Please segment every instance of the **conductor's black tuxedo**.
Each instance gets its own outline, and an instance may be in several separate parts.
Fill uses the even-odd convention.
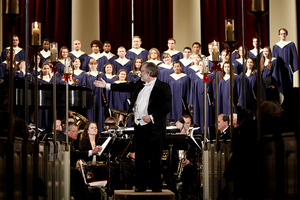
[[[143,126],[135,124],[134,126],[135,130],[135,136],[136,164],[136,187],[139,188],[146,189],[148,181],[147,182],[147,177],[150,177],[150,185],[149,185],[152,189],[161,188],[161,164],[162,144],[162,140],[166,133],[166,115],[170,112],[172,104],[172,97],[170,87],[166,82],[162,82],[157,78],[152,90],[149,98],[148,109],[148,115],[152,115],[154,123],[151,122]],[[131,103],[129,108],[131,113],[136,102],[139,92],[145,87],[143,81],[140,80],[135,83],[112,84],[110,89],[116,91],[129,92],[133,92],[133,95],[131,99]],[[149,164],[150,166],[150,171],[148,174]]]

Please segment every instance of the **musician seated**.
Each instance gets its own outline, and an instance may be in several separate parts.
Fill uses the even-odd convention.
[[[220,114],[218,117],[218,129],[220,132],[220,139],[224,139],[225,140],[230,138],[230,133],[229,120],[229,116],[225,114]]]
[[[103,129],[102,130],[101,136],[103,134],[104,134],[111,128],[113,129],[117,127],[116,119],[113,117],[108,117],[107,119],[106,117],[105,124],[105,125]]]
[[[181,199],[194,199],[192,193],[196,192],[194,185],[196,178],[196,163],[195,152],[193,148],[187,143],[186,149],[173,149],[172,169],[172,173],[175,174],[173,183],[169,184],[170,176],[169,178],[170,173],[169,166],[170,166],[169,162],[169,158],[168,158],[165,166],[163,171],[164,179],[169,186],[171,186],[171,190],[178,195],[175,183],[177,178],[177,182],[182,182],[182,188]],[[177,128],[181,129],[181,132],[176,134],[189,134],[189,129],[191,125],[192,120],[190,115],[185,114],[180,118],[184,120],[180,122],[180,120],[176,122]],[[185,154],[184,158],[180,157]]]

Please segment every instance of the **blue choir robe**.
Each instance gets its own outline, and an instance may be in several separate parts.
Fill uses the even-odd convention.
[[[168,115],[167,114],[167,119],[173,119],[176,121],[184,114],[185,114],[185,109],[188,109],[187,108],[187,104],[189,101],[190,80],[190,79],[187,75],[183,73],[177,74],[173,73],[168,77],[166,81],[170,86],[172,97],[172,109]],[[183,102],[185,104],[185,108],[184,110]]]
[[[106,57],[108,60],[108,62],[112,63],[114,60],[118,58],[119,57],[114,54],[110,52],[108,53],[107,53],[103,51],[101,54],[105,56],[106,56]]]
[[[46,52],[44,49],[40,51],[40,62],[43,64],[46,60],[50,59],[51,53],[51,51],[49,50]]]
[[[191,65],[193,66],[188,67],[185,69],[185,73],[191,78],[195,75],[194,74],[198,72],[199,70],[199,66],[195,65]]]
[[[114,60],[112,64],[113,64],[114,68],[114,73],[117,74],[120,69],[125,69],[127,72],[127,74],[131,71],[133,66],[133,62],[130,60],[126,58],[122,59],[120,58],[116,58],[118,59]]]
[[[172,56],[172,61],[177,61],[183,58],[183,54],[179,51],[175,50],[176,49],[172,50],[169,49],[165,51],[161,54],[161,60],[163,60],[163,55],[166,53],[170,54],[171,58]]]
[[[186,69],[186,68],[190,66],[191,66],[192,60],[190,59],[183,58],[179,60],[181,62],[182,66],[181,72],[182,71],[184,74]]]
[[[53,123],[53,111],[51,107],[51,109],[47,108],[39,108],[39,127],[42,128],[51,128]],[[40,75],[36,78],[38,78],[38,83],[41,84],[49,84],[53,85],[53,77],[52,74],[50,78],[49,76],[44,76],[42,80]],[[56,73],[56,84],[59,84],[60,80],[60,77],[58,73]]]
[[[254,68],[257,69],[257,63],[256,65],[257,59],[257,54],[258,56],[257,49],[251,49],[249,52],[249,57],[253,58],[254,62]],[[260,59],[263,53],[263,49],[260,49],[260,55],[259,55],[260,57]]]
[[[194,112],[193,118],[194,124],[196,124],[200,125],[200,132],[204,134],[204,98],[206,98],[207,98],[207,122],[207,126],[210,124],[209,119],[209,101],[208,95],[205,97],[204,92],[204,85],[205,87],[204,80],[204,76],[202,73],[198,72],[194,74],[192,79],[191,80],[189,103],[191,105],[193,105],[193,114]],[[207,87],[207,92],[209,93],[211,89],[211,85],[210,81],[206,81]]]
[[[236,74],[239,75],[243,72],[243,60],[242,58],[238,58],[240,59],[235,59],[237,60],[233,61],[234,67],[233,65]],[[244,63],[246,66],[246,61],[244,58]]]
[[[133,48],[131,49],[126,52],[126,56],[125,56],[126,58],[132,60],[130,61],[135,61],[133,60],[137,57],[141,57],[144,63],[145,62],[148,60],[148,56],[149,52],[146,50],[142,48],[137,49]]]
[[[284,42],[280,42],[276,43],[273,47],[272,56],[278,59],[278,63],[280,68],[280,73],[282,82],[281,85],[283,85],[283,91],[284,93],[284,89],[289,89],[293,87],[293,72],[297,71],[298,69],[297,52],[296,47],[294,43],[290,41],[286,41]]]
[[[170,65],[168,65],[164,63],[163,63],[158,66],[159,72],[158,76],[157,78],[162,81],[165,82],[166,82],[166,80],[170,74],[174,73],[174,72],[172,64]]]
[[[230,76],[225,75],[225,77],[219,82],[218,93],[218,114],[222,114],[231,115],[230,106]],[[236,75],[234,80],[233,78],[233,93],[234,93],[233,97],[234,109],[234,113],[237,113],[237,103],[239,103],[239,101],[238,101],[240,98],[237,90],[237,84],[239,84],[240,80],[237,80],[238,75],[237,77]]]
[[[73,81],[74,80],[68,80],[68,84],[71,86],[78,86],[78,82],[76,85]],[[66,81],[65,81],[64,77],[60,80],[59,84],[62,85],[66,85]]]
[[[5,59],[5,61],[1,63],[0,68],[0,79],[4,78],[4,77],[9,75],[9,70],[5,69],[7,68],[7,62]],[[16,63],[17,64],[18,64],[17,60]],[[14,69],[14,64],[13,67]]]
[[[84,52],[80,50],[78,51],[72,50],[74,51],[69,52],[69,56],[71,59],[72,60],[75,58],[79,58],[81,63],[81,69],[82,67],[82,66],[87,56],[88,55]]]
[[[281,83],[282,82],[281,79],[280,72],[278,64],[278,59],[272,57],[271,64],[271,70],[268,69],[268,64],[269,60],[267,59],[265,59],[264,67],[264,71],[261,72],[261,74],[262,78],[271,77],[271,85],[275,86],[276,89],[266,88],[266,100],[269,101],[274,100],[278,101],[278,91],[282,93],[283,93],[283,89]]]
[[[57,72],[61,74],[64,74],[64,70],[65,66],[64,64],[64,60],[60,59],[58,61],[60,62],[56,65],[57,69]]]
[[[159,60],[154,60],[153,59],[145,61],[148,62],[153,63],[158,66],[159,65],[163,63],[163,62]]]
[[[14,47],[16,48],[13,48],[15,52],[15,60],[19,62],[22,60],[23,60],[27,59],[25,57],[25,50],[23,50],[23,49],[19,47]],[[0,58],[1,63],[6,60],[6,54],[8,49],[10,49],[10,47],[5,47],[7,48],[3,49],[1,56],[1,60]]]
[[[109,90],[107,90],[104,88],[106,100],[108,104],[108,107],[111,108],[110,103],[112,100],[113,102],[113,96],[112,98],[113,91]],[[104,81],[105,79],[106,83],[110,83],[111,84],[115,82],[116,76],[117,75],[113,75],[105,74]]]
[[[126,111],[126,113],[129,109],[129,101],[126,99],[130,99],[131,95],[131,93],[130,92],[126,92],[112,91],[112,97],[109,102],[110,108],[118,110]],[[126,126],[129,127],[131,127],[132,117],[131,117]],[[116,81],[112,84],[117,84],[127,82],[125,81]]]
[[[104,81],[105,79],[105,74],[101,72],[96,72],[92,71],[94,72],[87,73],[87,79],[86,83],[88,88],[89,86],[92,90],[92,93],[96,92],[95,93],[95,98],[94,96],[95,102],[94,100],[95,107],[96,119],[94,119],[94,110],[92,109],[87,109],[87,119],[90,121],[95,121],[97,122],[98,130],[101,131],[104,126],[105,117],[104,113],[105,109],[103,102],[102,95],[103,89],[99,87],[95,87],[94,82],[96,80],[100,80],[101,77]]]
[[[141,79],[140,74],[142,72],[138,71],[136,73],[137,76],[133,76],[133,71],[130,71],[128,74],[128,81],[131,82],[136,82]]]
[[[104,54],[98,53],[99,54],[92,53],[93,54],[89,54],[86,58],[83,65],[82,66],[82,70],[86,71],[87,73],[89,70],[89,63],[90,59],[94,58],[97,61],[98,65],[98,71],[103,71],[103,66],[107,63],[109,62],[106,57],[102,55]]]
[[[14,77],[17,78],[26,78],[24,76],[25,72],[24,74],[23,71],[15,71],[14,73]],[[32,74],[31,73],[27,73],[28,80],[29,79],[32,83],[33,78],[32,80]]]
[[[232,60],[236,60],[237,59],[238,51],[239,50],[234,50],[232,53]]]
[[[85,71],[81,70],[74,70],[74,76],[76,80],[77,81],[79,86],[87,86],[86,79],[87,81],[87,75]]]

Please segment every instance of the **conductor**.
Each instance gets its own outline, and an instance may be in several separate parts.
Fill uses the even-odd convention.
[[[143,63],[141,70],[141,79],[135,83],[131,82],[130,83],[112,84],[107,83],[103,80],[97,81],[94,82],[95,86],[105,88],[109,90],[127,92],[133,92],[133,96],[131,98],[131,103],[128,111],[134,111],[134,130],[135,146],[136,186],[135,192],[142,192],[146,191],[148,182],[153,192],[161,192],[162,185],[161,176],[161,166],[162,144],[162,140],[166,133],[166,115],[170,112],[172,104],[172,97],[169,85],[156,78],[159,72],[158,67],[153,63]]]

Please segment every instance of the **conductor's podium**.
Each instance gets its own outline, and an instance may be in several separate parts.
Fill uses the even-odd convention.
[[[115,190],[114,192],[115,200],[175,200],[175,195],[172,191],[168,190],[162,190],[162,192],[152,192],[152,190],[148,190],[145,192],[134,192],[134,190]]]

